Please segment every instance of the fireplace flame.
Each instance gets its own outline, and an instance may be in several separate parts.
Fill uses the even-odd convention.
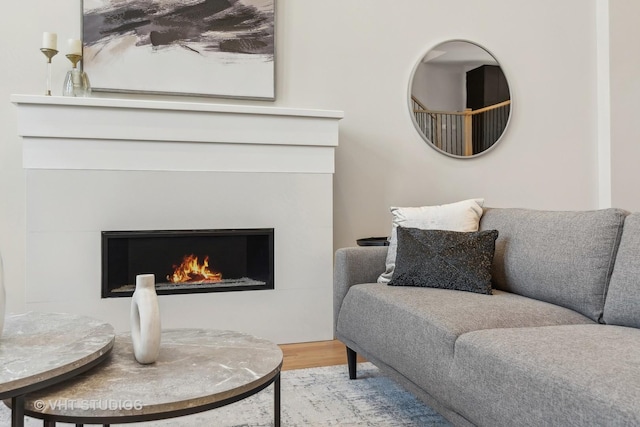
[[[218,272],[213,272],[209,270],[209,256],[205,257],[202,264],[200,264],[198,257],[192,254],[183,256],[182,262],[179,266],[173,265],[174,270],[172,275],[168,275],[167,278],[171,283],[192,283],[217,282],[222,280],[222,274]]]

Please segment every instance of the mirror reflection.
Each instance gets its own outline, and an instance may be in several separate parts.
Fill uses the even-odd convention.
[[[459,40],[454,40],[439,44],[428,52],[419,62],[414,69],[410,83],[410,107],[414,124],[421,135],[432,147],[443,153],[454,157],[467,158],[482,154],[495,145],[503,134],[509,120],[511,109],[511,98],[508,83],[498,61],[487,51],[475,43]]]

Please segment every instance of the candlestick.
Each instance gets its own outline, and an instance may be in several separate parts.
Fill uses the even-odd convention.
[[[69,60],[72,64],[72,68],[77,68],[77,65],[80,60],[81,60],[82,56],[79,54],[70,54],[72,53],[65,55]]]
[[[90,96],[91,90],[87,74],[76,67],[83,56],[76,54],[67,54],[66,56],[72,64],[72,69],[67,72],[64,82],[62,92],[63,96]]]
[[[40,49],[43,54],[47,57],[46,85],[45,96],[51,96],[51,59],[59,52],[55,49],[49,48],[42,48]],[[49,32],[44,34],[50,34]]]

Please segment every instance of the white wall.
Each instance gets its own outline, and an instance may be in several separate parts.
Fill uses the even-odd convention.
[[[638,105],[640,101],[640,56],[637,52],[640,39],[640,27],[637,20],[640,15],[640,3],[636,0],[609,0],[610,6],[609,20],[610,32],[610,84],[611,106],[611,197],[613,206],[620,206],[633,211],[640,211],[640,168],[638,164],[640,157],[640,128],[638,124]]]
[[[291,11],[300,27],[309,30],[300,42],[311,60],[300,65],[299,74],[315,84],[306,90],[307,101],[344,110],[335,180],[335,247],[353,245],[358,237],[381,235],[389,233],[389,206],[445,203],[472,197],[484,197],[489,206],[513,206],[546,209],[585,209],[597,206],[596,171],[595,3],[578,0],[561,1],[519,2],[495,0],[478,2],[460,1],[430,1],[395,2],[391,8],[388,2],[376,2],[380,7],[372,7],[368,1],[316,2],[297,4]],[[414,129],[407,111],[406,90],[412,66],[426,50],[447,39],[471,39],[490,50],[499,59],[510,85],[514,104],[511,124],[500,144],[488,154],[471,160],[462,160],[445,157],[426,145]],[[291,86],[293,102],[306,92],[295,80]],[[326,22],[331,22],[331,32],[322,30]]]
[[[439,1],[431,0],[329,0],[319,1],[277,0],[277,102],[212,100],[222,102],[345,110],[345,117],[340,124],[340,144],[336,156],[334,232],[334,247],[354,245],[357,238],[389,233],[389,206],[445,203],[471,197],[485,197],[487,205],[558,209],[591,209],[597,205],[595,0],[484,1],[460,0]],[[409,77],[415,62],[430,48],[447,39],[469,39],[486,47],[499,59],[510,84],[514,104],[512,122],[499,146],[486,155],[472,160],[458,160],[441,155],[426,145],[411,123],[406,96]],[[42,31],[57,31],[60,39],[79,36],[80,1],[31,0],[27,2],[11,2],[11,12],[0,15],[0,100],[0,195],[0,248],[5,259],[10,309],[19,310],[24,306],[23,284],[27,262],[24,253],[24,173],[22,169],[20,140],[15,131],[15,107],[9,103],[9,93],[37,94],[43,92],[45,64],[39,49]],[[67,65],[64,56],[54,58],[54,80],[59,88]]]

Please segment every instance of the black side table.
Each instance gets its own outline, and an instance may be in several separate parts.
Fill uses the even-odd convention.
[[[387,237],[367,237],[369,238],[365,238],[357,239],[357,242],[358,246],[389,246],[389,241]]]

